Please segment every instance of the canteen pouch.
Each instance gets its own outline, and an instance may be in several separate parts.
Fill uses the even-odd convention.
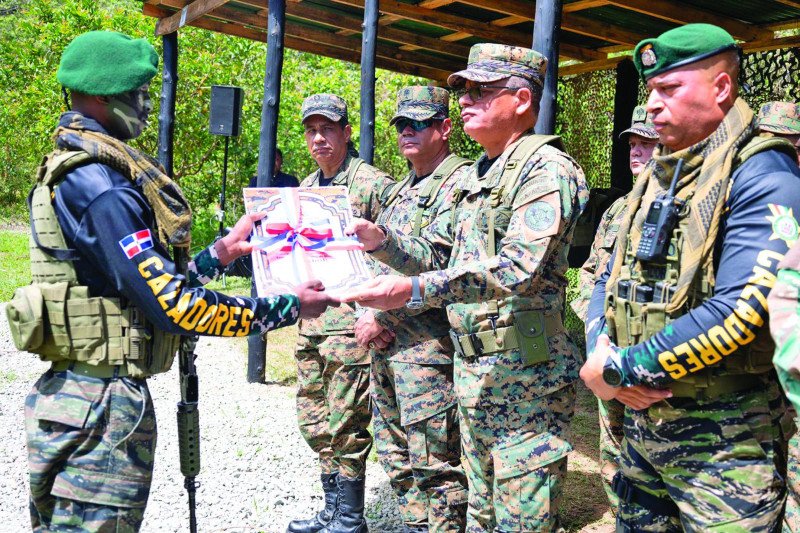
[[[28,351],[36,350],[42,344],[44,336],[44,301],[40,289],[35,285],[26,285],[15,290],[13,298],[6,307],[6,315],[12,337],[17,350]]]
[[[549,349],[547,341],[545,322],[544,315],[538,311],[526,311],[514,313],[514,324],[517,334],[519,347],[521,355],[527,366],[545,362],[549,360]]]

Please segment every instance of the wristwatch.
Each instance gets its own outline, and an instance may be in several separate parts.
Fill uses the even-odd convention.
[[[609,356],[604,365],[602,373],[602,378],[607,385],[614,387],[619,387],[622,383],[622,371],[616,362],[615,362],[613,357]]]
[[[423,303],[422,295],[420,289],[419,277],[413,276],[411,278],[412,292],[411,299],[406,303],[406,307],[410,309],[418,309],[422,307]]]

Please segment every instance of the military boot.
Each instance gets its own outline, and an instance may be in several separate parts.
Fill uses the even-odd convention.
[[[364,514],[365,482],[365,478],[350,479],[340,475],[337,480],[338,488],[338,504],[333,520],[321,531],[325,533],[367,533],[368,529]]]
[[[321,479],[324,493],[325,505],[324,509],[311,518],[304,520],[295,520],[290,523],[287,529],[287,533],[316,533],[322,531],[329,522],[333,519],[337,506],[337,501],[339,496],[337,482],[338,473],[322,474]]]
[[[429,533],[429,529],[427,524],[407,524],[403,523],[403,533]]]

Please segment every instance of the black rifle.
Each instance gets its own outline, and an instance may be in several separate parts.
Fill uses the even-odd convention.
[[[194,347],[196,343],[196,337],[182,337],[178,354],[179,360],[181,398],[177,411],[180,461],[181,472],[185,477],[184,485],[188,493],[190,512],[190,532],[196,533],[195,500],[196,488],[200,485],[195,480],[200,468],[199,436],[198,379],[195,368]],[[173,145],[178,51],[177,32],[163,35],[163,77],[159,123],[159,160],[168,176],[173,176]],[[175,263],[179,273],[187,274],[188,250],[175,246],[174,251]]]

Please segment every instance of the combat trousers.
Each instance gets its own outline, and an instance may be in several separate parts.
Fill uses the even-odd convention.
[[[26,399],[25,412],[31,496],[29,506],[33,531],[76,530],[122,532],[138,532],[142,522],[151,484],[157,435],[156,420],[151,397],[145,380],[129,378],[92,378],[68,370],[55,373],[48,371],[39,379]]]
[[[567,471],[567,455],[572,448],[565,439],[574,408],[575,385],[571,384],[546,395],[524,402],[493,404],[484,403],[474,407],[459,406],[461,417],[461,432],[464,463],[469,485],[469,494],[466,529],[468,533],[552,531],[558,527],[558,511],[564,478]]]
[[[789,440],[788,451],[787,495],[784,520],[784,531],[788,531],[794,533],[800,532],[800,435],[796,434]],[[796,420],[796,424],[800,427],[800,420]]]
[[[785,425],[786,402],[775,378],[761,388],[722,396],[712,400],[698,400],[687,398],[672,398],[640,411],[626,408],[621,472],[632,487],[630,501],[620,498],[617,530],[630,531],[680,531],[771,532],[779,529],[785,495],[786,448]]]
[[[615,400],[606,401],[598,400],[598,407],[600,427],[600,435],[599,442],[601,474],[604,488],[610,503],[612,513],[616,515],[618,507],[618,499],[612,487],[612,480],[619,470],[621,450],[621,444],[624,433],[623,428],[625,405]]]
[[[323,474],[339,473],[351,479],[364,477],[366,468],[366,460],[372,445],[372,437],[368,430],[371,417],[369,386],[370,367],[367,350],[358,347],[354,335],[307,336],[301,333],[298,338],[298,347],[295,355],[298,367],[297,413],[300,431],[307,443],[319,456],[321,470]]]
[[[389,361],[388,354],[374,351],[372,362],[373,420],[378,457],[396,494],[404,523],[411,525],[427,525],[431,532],[459,532],[464,530],[467,495],[466,479],[461,466],[458,417],[453,387],[453,364],[429,365]]]

